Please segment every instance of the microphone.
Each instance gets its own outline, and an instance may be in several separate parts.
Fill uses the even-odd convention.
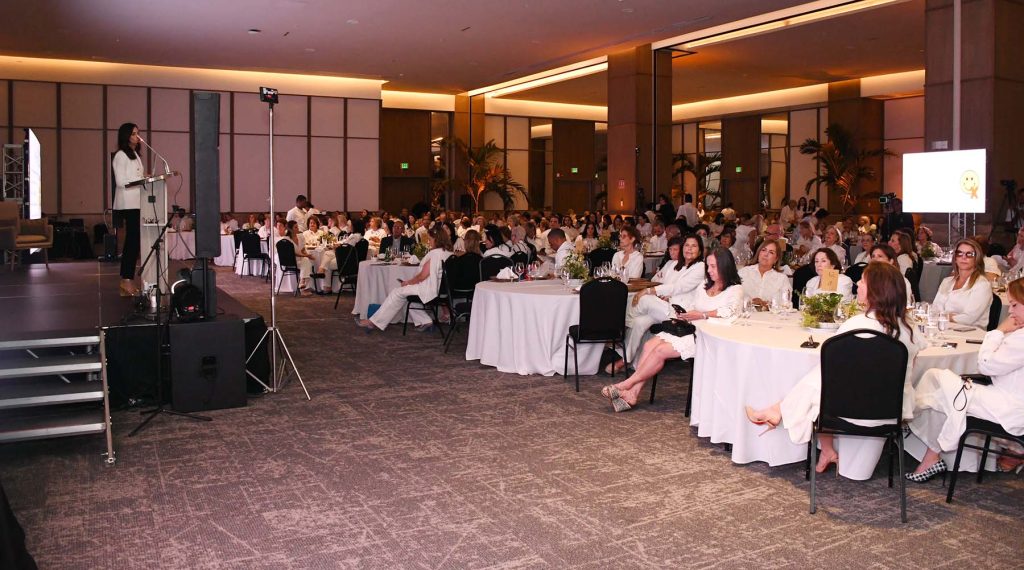
[[[171,170],[167,160],[158,152],[150,145],[145,141],[141,135],[137,135],[140,141],[158,157],[163,163],[165,167],[165,174],[170,176]]]

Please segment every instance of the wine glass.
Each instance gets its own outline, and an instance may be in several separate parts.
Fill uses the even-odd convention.
[[[525,266],[523,262],[516,262],[513,266],[513,272],[517,275],[518,280],[522,280],[522,278],[525,272]]]
[[[936,322],[938,330],[940,334],[941,339],[943,335],[949,326],[949,315],[945,312],[941,312],[938,317]]]
[[[849,316],[846,304],[841,301],[836,307],[833,314],[833,319],[836,324],[840,324],[846,321]]]

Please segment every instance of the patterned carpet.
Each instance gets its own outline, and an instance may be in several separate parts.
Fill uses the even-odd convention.
[[[211,424],[164,416],[136,438],[125,437],[138,420],[134,411],[114,415],[118,464],[108,469],[102,463],[99,437],[14,444],[0,447],[0,478],[28,535],[29,547],[42,568],[499,568],[974,567],[1020,567],[1024,532],[1024,478],[994,474],[981,485],[964,478],[953,505],[946,505],[940,482],[908,487],[909,524],[899,524],[898,491],[886,487],[883,464],[871,482],[822,477],[818,514],[808,515],[808,489],[801,466],[733,465],[720,447],[696,438],[682,414],[687,392],[669,377],[662,379],[657,404],[616,416],[598,393],[602,378],[587,377],[579,394],[563,379],[503,374],[463,359],[464,336],[442,355],[438,336],[392,329],[369,337],[352,325],[350,293],[335,312],[332,297],[279,298],[279,322],[314,399],[307,402],[294,382],[280,394],[251,399],[248,408],[214,412]],[[263,281],[222,272],[218,285],[269,319],[269,306]]]

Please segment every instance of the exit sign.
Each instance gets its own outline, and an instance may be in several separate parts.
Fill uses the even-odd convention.
[[[578,173],[579,169],[576,167],[572,167],[571,169],[571,173],[575,174]]]
[[[735,172],[738,173],[742,173],[742,168],[741,166],[737,166],[736,168],[735,166]]]
[[[403,162],[400,164],[400,168],[403,170],[408,170],[409,168],[409,163],[407,162]]]

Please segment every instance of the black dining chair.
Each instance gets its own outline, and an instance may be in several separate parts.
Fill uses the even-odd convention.
[[[850,278],[853,283],[852,293],[856,295],[858,289],[857,285],[867,265],[867,262],[860,262],[850,266],[845,272],[845,275]]]
[[[586,282],[581,288],[579,294],[579,324],[570,326],[566,337],[563,376],[567,376],[568,366],[568,354],[571,347],[574,356],[575,376],[575,391],[579,392],[578,344],[600,344],[611,343],[613,350],[617,344],[622,347],[624,360],[628,366],[629,362],[625,347],[625,321],[628,292],[628,287],[619,280],[607,277]]]
[[[911,287],[911,292],[915,301],[920,301],[921,299],[920,286],[921,272],[916,268],[916,264],[905,271],[905,276]]]
[[[295,280],[295,285],[294,296],[300,296],[299,283],[299,279],[300,271],[297,265],[297,260],[293,244],[288,238],[279,240],[275,244],[275,250],[277,254],[278,263],[281,268],[282,272],[281,278],[278,282],[275,294],[279,292],[284,279],[288,275],[293,275]]]
[[[512,263],[523,263],[527,267],[530,263],[530,255],[525,252],[514,252],[510,257]]]
[[[986,330],[989,331],[995,330],[999,325],[999,321],[1002,309],[1002,303],[1001,299],[997,294],[993,293],[992,305],[990,305],[989,316]]]
[[[677,362],[687,369],[687,373],[684,378],[685,381],[688,386],[687,399],[685,407],[684,417],[690,417],[692,409],[692,399],[694,368],[695,362],[694,358],[688,358],[686,359],[674,359],[666,362],[660,373],[656,374],[652,377],[649,402],[653,405],[655,398],[655,393],[659,374],[667,374]]]
[[[512,266],[513,262],[510,258],[497,254],[493,254],[481,259],[479,265],[480,276],[482,281],[488,280],[498,275],[502,269]]]
[[[991,449],[992,438],[996,438],[1014,442],[1018,445],[1024,447],[1024,436],[1016,436],[1009,433],[1000,424],[968,415],[966,421],[966,429],[960,438],[954,463],[952,470],[948,472],[949,480],[946,502],[951,504],[956,485],[963,452],[965,448],[977,450],[982,452],[978,466],[977,479],[978,484],[982,483],[985,467],[990,452],[996,455],[1024,459],[1024,455],[1017,454],[1003,447]],[[967,442],[971,436],[984,436],[984,445]],[[978,378],[989,378],[978,375],[972,375],[976,383],[985,383]],[[991,383],[990,378],[987,383]]]
[[[799,308],[800,294],[802,294],[807,284],[812,278],[816,276],[816,272],[813,264],[808,264],[795,269],[793,276],[793,288],[792,299],[794,308]]]
[[[471,315],[473,295],[477,284],[480,280],[479,262],[470,257],[478,254],[467,253],[461,256],[451,256],[443,264],[443,281],[447,296],[446,303],[448,307],[450,318],[448,331],[444,334],[444,351],[446,354],[455,334],[459,329],[460,323],[468,323]]]
[[[262,251],[261,241],[258,235],[253,233],[246,233],[241,236],[240,241],[242,247],[243,255],[242,263],[246,266],[243,269],[243,275],[246,268],[249,270],[249,275],[254,275],[252,271],[252,261],[259,261],[264,269],[264,276],[269,280],[270,270],[270,256]]]
[[[601,248],[597,248],[593,250],[586,256],[591,268],[595,268],[612,261],[616,250],[612,248],[603,247]]]
[[[410,311],[415,310],[423,311],[430,314],[433,325],[444,338],[444,331],[440,328],[439,317],[440,308],[449,304],[444,275],[444,266],[442,262],[441,282],[439,283],[437,296],[432,300],[425,302],[417,295],[411,295],[406,298],[406,305],[402,331],[403,336],[406,335]]]
[[[331,284],[337,276],[339,283],[334,308],[337,309],[341,295],[347,285],[350,286],[352,291],[355,291],[358,273],[359,260],[357,248],[348,244],[343,244],[335,249],[336,267],[330,274]]]
[[[908,352],[904,344],[880,331],[865,329],[858,329],[840,334],[823,342],[820,355],[821,389],[819,417],[814,422],[808,447],[807,474],[810,480],[810,514],[816,513],[816,475],[818,434],[859,436],[884,438],[890,447],[888,484],[891,489],[893,482],[893,463],[898,460],[899,468],[901,522],[907,523],[904,458],[904,437],[902,422],[904,386],[907,372]],[[867,427],[848,422],[847,418],[861,420],[889,420],[893,422],[874,427]],[[898,449],[898,458],[893,458],[893,447]]]

